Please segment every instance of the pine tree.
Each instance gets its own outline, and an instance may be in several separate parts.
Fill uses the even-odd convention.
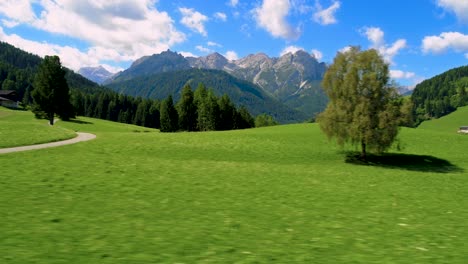
[[[32,96],[34,100],[33,111],[38,118],[47,118],[52,126],[53,125],[55,113],[62,119],[67,120],[74,116],[72,106],[70,102],[69,88],[65,76],[65,71],[62,67],[58,56],[46,56],[42,63],[40,65],[34,80],[34,89],[32,92]]]
[[[211,89],[206,95],[206,97],[197,100],[198,103],[197,106],[198,113],[197,122],[198,129],[201,131],[214,131],[218,129],[219,123],[219,108],[216,97]]]
[[[179,128],[186,131],[195,131],[197,127],[197,108],[194,102],[194,95],[190,86],[190,85],[186,84],[183,89],[181,97],[177,105],[177,107],[179,118]]]
[[[173,100],[171,95],[170,95],[161,103],[160,110],[160,131],[163,132],[176,132],[178,129],[178,114],[173,104]]]
[[[235,120],[236,110],[234,105],[231,101],[228,95],[225,94],[218,100],[219,110],[220,115],[218,127],[219,127],[219,130],[231,130],[235,128]]]

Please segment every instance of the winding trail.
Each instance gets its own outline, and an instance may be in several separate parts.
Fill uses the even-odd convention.
[[[0,148],[0,154],[4,154],[8,153],[24,151],[40,149],[55,147],[72,144],[78,143],[79,142],[88,141],[96,138],[96,135],[88,133],[78,132],[77,133],[77,137],[71,139],[60,141],[48,143],[32,145],[7,148]]]

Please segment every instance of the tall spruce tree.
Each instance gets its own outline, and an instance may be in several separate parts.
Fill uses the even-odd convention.
[[[330,138],[335,138],[340,146],[349,143],[361,146],[361,158],[365,161],[368,150],[372,150],[380,153],[388,149],[396,138],[401,120],[401,109],[402,101],[396,90],[390,86],[389,67],[375,49],[363,51],[356,47],[352,47],[349,51],[338,53],[325,75],[322,85],[329,98],[329,102],[324,112],[318,116],[318,121],[323,132]]]
[[[32,109],[37,118],[47,118],[52,126],[53,125],[55,113],[63,120],[67,120],[72,117],[74,117],[73,108],[70,102],[69,88],[65,76],[65,71],[62,67],[58,56],[46,56],[40,65],[38,71],[35,76],[34,83],[34,90],[32,91],[32,95],[34,102]]]
[[[181,97],[177,105],[177,107],[179,118],[179,128],[183,130],[190,131],[195,131],[197,128],[197,108],[194,102],[194,95],[192,91],[191,86],[187,84],[183,88]]]
[[[219,109],[219,122],[218,126],[219,130],[231,130],[235,128],[236,114],[237,114],[236,109],[234,105],[231,101],[228,95],[224,94],[218,101]]]
[[[170,95],[161,103],[160,114],[160,131],[163,132],[176,132],[178,129],[178,115],[177,111],[174,106],[172,96]]]

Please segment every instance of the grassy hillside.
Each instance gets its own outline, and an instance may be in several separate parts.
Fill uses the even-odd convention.
[[[73,130],[67,129],[57,126],[49,126],[47,121],[35,119],[33,114],[31,112],[21,111],[15,111],[0,107],[0,148],[36,144],[67,139],[75,137],[76,135]]]
[[[428,128],[402,130],[401,139],[405,152],[392,157],[412,162],[384,162],[371,166],[344,163],[344,154],[324,138],[316,124],[303,124],[224,132],[162,134],[151,130],[83,117],[80,122],[56,124],[67,129],[92,132],[98,135],[97,140],[51,149],[2,155],[0,175],[0,263],[467,263],[468,225],[468,152],[468,138],[449,131],[437,133]]]
[[[450,115],[429,121],[423,122],[419,127],[420,129],[424,129],[443,132],[449,132],[453,133],[457,132],[460,126],[468,126],[468,106],[463,107],[459,107],[458,110],[450,114]]]

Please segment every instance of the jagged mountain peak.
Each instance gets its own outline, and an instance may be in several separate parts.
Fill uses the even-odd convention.
[[[216,52],[203,57],[195,58],[194,59],[190,58],[189,61],[191,66],[197,68],[213,69],[217,69],[222,70],[229,62],[224,56]]]
[[[95,82],[99,84],[101,84],[114,75],[115,73],[110,72],[101,65],[93,67],[83,67],[79,69],[78,73],[84,77]]]

